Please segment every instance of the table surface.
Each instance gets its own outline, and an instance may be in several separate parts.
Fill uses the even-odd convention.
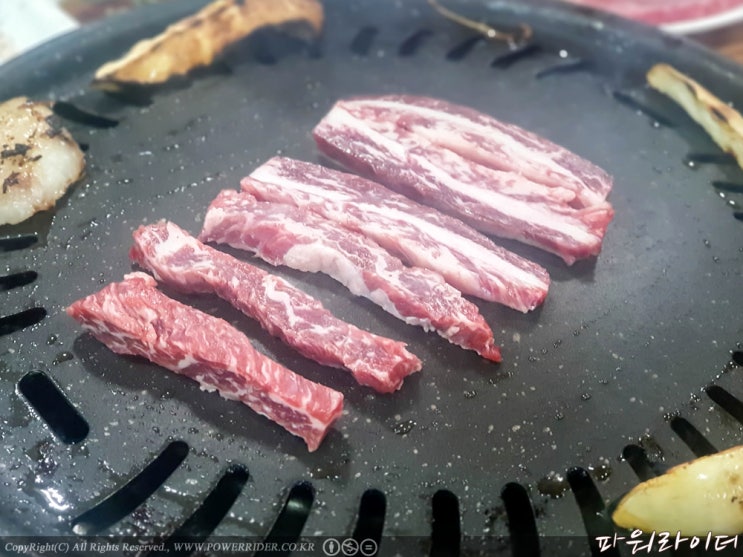
[[[739,23],[734,25],[695,36],[690,38],[697,40],[706,46],[743,65],[743,23]]]

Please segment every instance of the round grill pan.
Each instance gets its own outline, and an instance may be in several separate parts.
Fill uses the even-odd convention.
[[[741,171],[677,108],[644,86],[644,73],[654,61],[669,62],[737,105],[743,82],[741,68],[681,39],[590,11],[550,3],[452,0],[446,4],[466,15],[508,28],[524,21],[534,27],[533,43],[515,53],[442,18],[421,1],[365,0],[327,1],[324,39],[311,46],[275,32],[262,32],[234,48],[215,66],[144,98],[108,96],[87,87],[96,67],[204,3],[188,0],[144,8],[66,35],[0,68],[0,99],[20,94],[57,101],[65,125],[87,150],[87,173],[55,209],[18,226],[0,228],[3,274],[0,350],[2,464],[0,468],[0,532],[6,535],[95,535],[157,539],[169,536],[297,539],[301,536],[337,536],[379,540],[379,554],[393,554],[406,542],[415,554],[599,554],[595,536],[613,534],[606,507],[639,480],[678,462],[739,443],[743,324]],[[240,405],[200,391],[196,384],[141,360],[116,356],[73,324],[63,308],[133,269],[126,256],[134,228],[166,217],[196,234],[209,201],[274,154],[319,161],[309,132],[336,99],[349,95],[400,92],[427,95],[465,104],[544,135],[604,167],[617,179],[610,200],[617,211],[599,258],[568,267],[551,256],[510,242],[506,246],[546,266],[554,281],[545,306],[528,315],[477,301],[503,347],[504,363],[496,366],[398,321],[322,277],[278,268],[277,272],[321,299],[334,313],[372,331],[406,341],[425,364],[394,396],[380,396],[354,384],[346,375],[302,359],[225,304],[211,297],[178,297],[234,323],[264,351],[292,369],[344,392],[347,412],[317,452],[308,455],[302,442]],[[106,118],[80,117],[71,107]]]

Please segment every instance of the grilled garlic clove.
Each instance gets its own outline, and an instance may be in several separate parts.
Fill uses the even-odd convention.
[[[743,445],[674,467],[666,473],[638,485],[621,500],[612,517],[617,526],[630,530],[638,529],[647,532],[666,532],[691,536],[704,536],[711,532],[716,535],[735,535],[743,533]]]

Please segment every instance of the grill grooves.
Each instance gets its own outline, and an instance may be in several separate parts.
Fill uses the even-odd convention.
[[[670,421],[670,426],[674,432],[678,435],[697,457],[707,456],[718,452],[716,448],[703,436],[696,427],[683,417],[675,417]]]
[[[567,473],[567,478],[579,508],[588,537],[588,541],[593,555],[599,555],[601,552],[596,538],[614,535],[614,529],[610,519],[605,514],[605,505],[602,497],[589,473],[582,467],[573,467]],[[603,554],[618,557],[619,553],[616,547]]]
[[[173,441],[167,445],[161,453],[134,477],[115,492],[73,520],[72,525],[73,532],[79,535],[88,535],[95,534],[110,527],[131,513],[148,499],[156,490],[160,488],[185,459],[189,451],[188,445],[182,441]]]
[[[0,277],[0,290],[9,290],[27,285],[33,283],[38,278],[38,274],[34,271],[25,271],[16,273]]]
[[[35,307],[4,317],[0,318],[0,337],[14,333],[40,323],[47,315],[46,309],[39,307]]]
[[[167,446],[157,458],[119,490],[74,520],[75,533],[88,534],[100,531],[126,516],[149,497],[185,459],[189,449],[184,441],[175,441]],[[249,476],[244,467],[235,466],[229,469],[197,510],[171,536],[169,542],[185,538],[189,541],[205,540],[213,532],[240,494]],[[508,518],[512,554],[516,556],[539,555],[540,549],[536,521],[528,490],[518,483],[508,483],[501,492]],[[456,555],[461,552],[462,528],[457,494],[441,489],[432,498],[431,555]],[[594,556],[599,552],[591,540],[598,536],[613,535],[613,528],[606,514],[603,499],[588,471],[575,467],[566,474],[586,527]],[[303,481],[293,486],[265,541],[288,541],[298,539],[313,508],[316,487]],[[363,492],[352,537],[359,540],[370,538],[380,542],[384,528],[387,503],[384,492],[373,489]],[[662,465],[650,461],[642,446],[631,444],[621,454],[641,481],[663,472]],[[671,427],[697,455],[708,454],[716,450],[690,422],[678,417],[670,421]],[[711,399],[743,424],[743,403],[723,388],[713,385],[705,390]],[[673,128],[673,122],[629,94],[617,91],[613,95],[616,100],[644,114],[658,124]],[[505,69],[526,57],[543,53],[542,47],[532,43],[496,57],[490,66]],[[422,29],[402,41],[397,54],[403,58],[421,54],[434,31]],[[378,27],[364,26],[351,42],[350,51],[359,56],[368,56],[379,32]],[[594,69],[585,59],[575,59],[541,70],[536,77]],[[483,39],[478,35],[448,50],[446,58],[451,61],[464,60]],[[28,248],[38,241],[37,235],[24,235],[13,238],[0,238],[0,251]],[[280,61],[266,44],[257,43],[254,57],[260,64],[275,64]],[[688,159],[693,164],[731,165],[731,158],[705,154]],[[741,186],[726,182],[716,182],[712,185],[725,192],[740,193]],[[743,352],[732,352],[733,363],[743,366]],[[3,280],[17,275],[0,279],[0,289],[6,284]],[[115,520],[106,513],[120,513]],[[735,217],[743,221],[743,213],[737,212]],[[109,127],[103,118],[101,127]]]
[[[367,539],[372,539],[379,544],[382,538],[386,511],[386,497],[382,491],[375,489],[369,489],[363,494],[360,502],[357,521],[352,536],[356,540],[360,542]]]
[[[0,252],[6,252],[25,249],[37,244],[39,240],[37,234],[21,234],[13,236],[0,237]]]
[[[540,547],[535,515],[530,498],[526,490],[521,484],[511,482],[502,489],[501,495],[506,509],[512,552],[512,557],[530,557],[540,555]]]
[[[202,542],[209,537],[229,511],[235,501],[239,496],[249,478],[248,470],[240,465],[232,465],[226,471],[198,508],[166,540],[164,552],[154,551],[149,555],[189,555],[193,550],[185,550],[177,551],[174,544],[178,542],[188,542],[195,543]]]
[[[89,427],[86,421],[64,394],[44,372],[33,372],[25,375],[18,383],[18,389],[58,438],[68,444],[78,443],[86,438],[89,432]]]
[[[275,522],[265,539],[266,543],[290,543],[298,540],[311,511],[315,496],[314,487],[308,482],[299,482],[291,488],[286,501]],[[261,551],[257,553],[255,557],[268,557],[269,553]]]
[[[447,490],[438,490],[432,498],[432,513],[431,546],[430,557],[446,557],[454,555],[459,555],[461,543],[461,532],[459,503],[455,494]]]

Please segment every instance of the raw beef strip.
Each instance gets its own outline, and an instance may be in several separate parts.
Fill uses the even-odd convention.
[[[278,337],[307,357],[325,365],[345,368],[351,371],[358,382],[385,393],[393,392],[401,387],[404,378],[422,367],[420,360],[406,350],[405,344],[364,331],[333,316],[319,301],[293,286],[283,279],[203,244],[173,223],[161,222],[154,225],[140,227],[134,234],[134,244],[130,252],[131,259],[154,274],[156,278],[179,290],[191,293],[215,293],[249,316],[259,321],[265,330]]]
[[[472,109],[437,99],[405,95],[364,97],[341,101],[337,105],[356,117],[383,125],[391,125],[425,139],[435,146],[452,151],[470,161],[491,169],[508,172],[490,175],[501,181],[510,182],[519,189],[534,188],[534,183],[554,188],[560,193],[554,195],[581,208],[603,203],[612,188],[613,180],[604,170],[572,152],[544,138],[515,125],[506,123]],[[507,173],[514,173],[529,180],[519,180]],[[549,192],[534,191],[549,199]],[[569,198],[564,190],[573,194]]]
[[[249,194],[226,190],[221,192],[208,209],[200,240],[225,243],[237,248],[251,250],[271,264],[288,266],[297,270],[326,273],[346,286],[353,294],[366,297],[407,323],[433,330],[454,344],[473,350],[487,359],[500,362],[500,349],[495,345],[492,332],[475,305],[466,300],[437,273],[421,268],[409,268],[374,242],[362,235],[346,229],[314,213],[285,204],[260,202]]]
[[[361,232],[410,265],[427,268],[439,273],[454,287],[466,294],[501,303],[523,312],[533,309],[545,300],[549,285],[549,276],[543,268],[499,246],[459,220],[417,203],[378,184],[353,175],[309,163],[276,157],[260,167],[241,182],[242,189],[262,201],[287,203],[312,210],[350,229]]]
[[[464,158],[452,151],[433,146],[427,140],[397,126],[366,120],[346,110],[339,102],[313,131],[319,148],[324,154],[351,169],[382,183],[416,200],[435,207],[461,219],[483,232],[518,240],[556,254],[570,265],[579,259],[598,255],[606,229],[613,216],[613,208],[605,201],[590,207],[578,209],[548,201],[540,202],[532,198],[518,198],[488,186],[479,176],[488,173],[492,176],[497,172]]]
[[[155,279],[143,273],[130,273],[122,282],[110,284],[97,293],[76,302],[67,308],[67,313],[82,324],[96,338],[117,353],[144,357],[159,365],[197,381],[203,390],[216,391],[225,398],[242,402],[304,440],[310,451],[316,450],[334,421],[342,414],[343,394],[303,378],[256,351],[247,337],[223,320],[206,314],[169,298],[156,289]]]

